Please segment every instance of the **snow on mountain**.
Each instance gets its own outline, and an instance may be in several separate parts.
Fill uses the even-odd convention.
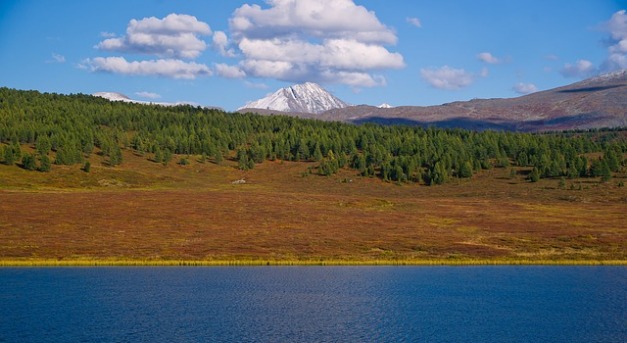
[[[97,92],[92,94],[92,96],[102,97],[110,101],[118,101],[148,105],[172,106],[187,105],[196,106],[200,106],[199,104],[190,102],[177,102],[173,103],[165,102],[160,102],[146,101],[136,100],[132,99],[125,95],[121,93],[113,92]],[[223,110],[218,107],[213,107],[202,106],[202,107],[217,109]]]
[[[115,92],[97,92],[92,94],[92,96],[102,97],[111,101],[137,102],[131,99],[127,96],[123,94]]]
[[[384,109],[390,108],[394,108],[394,106],[390,106],[392,105],[386,103],[382,103],[382,104],[376,107]]]
[[[237,110],[248,109],[263,109],[287,112],[310,113],[318,114],[331,109],[343,108],[351,106],[331,94],[316,83],[306,82],[277,90],[276,92],[264,98],[250,102]]]
[[[607,73],[581,81],[574,85],[598,84],[608,83],[615,82],[623,82],[627,80],[627,68]]]

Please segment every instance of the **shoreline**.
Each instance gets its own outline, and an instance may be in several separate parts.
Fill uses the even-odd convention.
[[[254,266],[487,266],[491,265],[512,266],[627,266],[627,260],[559,260],[495,259],[436,259],[414,260],[140,260],[128,259],[124,260],[110,259],[95,260],[81,259],[65,259],[61,260],[47,259],[33,259],[29,260],[11,259],[0,259],[0,268],[15,267],[148,267],[187,267]]]

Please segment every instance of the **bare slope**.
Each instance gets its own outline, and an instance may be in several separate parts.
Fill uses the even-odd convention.
[[[627,69],[561,87],[514,98],[500,99],[478,99],[449,103],[437,106],[401,106],[389,108],[363,105],[332,109],[315,115],[308,111],[254,110],[259,113],[266,114],[271,113],[292,115],[326,120],[358,123],[373,122],[387,124],[402,124],[447,127],[460,127],[470,129],[499,129],[521,131],[542,131],[627,126]]]

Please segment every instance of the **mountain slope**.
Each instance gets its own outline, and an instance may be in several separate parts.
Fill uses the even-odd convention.
[[[251,109],[271,110],[275,111],[318,114],[328,110],[348,107],[349,105],[333,95],[315,83],[308,82],[303,84],[299,84],[277,90],[276,92],[264,98],[250,102],[237,110],[241,111]]]
[[[287,99],[280,94],[290,89],[283,89],[264,99],[265,103],[257,102],[248,104],[245,110],[263,114],[276,113],[323,120],[359,123],[373,122],[384,124],[398,124],[445,127],[456,127],[479,130],[490,129],[520,131],[541,131],[611,127],[627,127],[627,69],[584,80],[561,87],[538,92],[515,98],[485,99],[475,99],[468,101],[459,101],[436,106],[398,106],[394,107],[361,105],[357,106],[341,106],[321,112],[314,112],[305,107],[275,106],[269,99]]]
[[[435,106],[420,107],[416,106],[402,106],[391,108],[380,108],[368,106],[359,106],[328,111],[318,116],[318,118],[328,120],[337,120],[357,123],[374,122],[389,124],[408,124],[447,127],[460,127],[472,129],[502,129],[520,131],[539,131],[627,126],[627,69],[593,78],[568,85],[515,98],[501,99],[476,99],[456,102]]]

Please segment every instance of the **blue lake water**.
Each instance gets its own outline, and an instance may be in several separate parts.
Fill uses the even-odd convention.
[[[478,267],[253,267],[25,268],[0,268],[0,342],[623,342],[627,341],[627,267],[484,266]]]

